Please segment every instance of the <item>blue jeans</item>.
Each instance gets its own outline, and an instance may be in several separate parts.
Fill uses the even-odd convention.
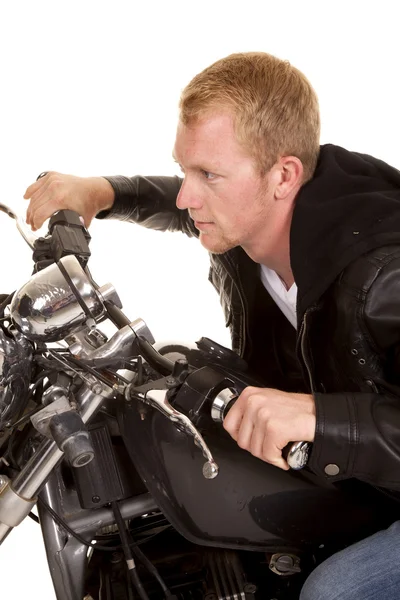
[[[400,521],[396,521],[386,530],[381,531],[333,555],[316,568],[307,579],[301,592],[300,600],[400,600]]]

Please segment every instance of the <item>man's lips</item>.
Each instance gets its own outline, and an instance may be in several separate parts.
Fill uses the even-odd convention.
[[[190,217],[193,221],[196,228],[206,228],[211,225],[216,224],[212,221],[207,220],[203,220],[192,214],[191,214],[189,210],[189,215]]]
[[[194,224],[196,228],[206,228],[214,224],[212,223],[214,222],[202,221],[194,220]]]

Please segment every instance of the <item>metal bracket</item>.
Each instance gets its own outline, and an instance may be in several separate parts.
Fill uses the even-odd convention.
[[[63,395],[32,416],[30,420],[37,431],[49,439],[53,439],[53,435],[50,431],[49,425],[51,418],[55,415],[61,414],[72,410],[71,406],[66,396]]]

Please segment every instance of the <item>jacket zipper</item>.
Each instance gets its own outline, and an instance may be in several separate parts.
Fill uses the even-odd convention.
[[[306,310],[304,315],[299,334],[299,343],[301,355],[302,359],[307,371],[311,392],[311,393],[315,393],[315,388],[312,377],[311,368],[308,362],[306,354],[305,343],[306,334],[307,326],[307,316],[317,308],[314,306]]]
[[[242,316],[240,326],[241,341],[239,354],[242,359],[243,357],[244,351],[246,344],[246,337],[247,309],[244,291],[241,283],[238,270],[238,266],[231,263],[230,259],[226,257],[221,257],[221,262],[224,262],[227,270],[231,277],[233,285],[236,287],[238,294],[242,307]]]
[[[238,294],[242,304],[242,308],[243,314],[241,322],[241,337],[242,343],[241,341],[240,355],[243,359],[244,350],[246,345],[246,328],[247,318],[245,302],[245,298],[244,291],[241,284],[240,280],[239,279],[237,283],[233,282],[237,285]]]

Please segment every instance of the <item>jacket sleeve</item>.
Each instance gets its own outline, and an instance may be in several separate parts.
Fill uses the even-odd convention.
[[[116,176],[113,177],[105,177],[113,187],[115,195],[115,200],[112,209],[98,213],[97,218],[111,218],[133,222],[152,229],[164,231],[180,231],[190,236],[199,236],[187,211],[176,208],[176,199],[183,180],[177,176],[173,177],[151,176],[152,177],[136,176],[132,177]]]
[[[379,367],[373,370],[385,375],[366,380],[371,389],[371,393],[361,393],[314,394],[317,418],[316,434],[308,466],[318,475],[328,477],[332,482],[354,477],[370,484],[395,490],[400,490],[400,258],[396,257],[381,269],[369,289],[366,296],[360,324],[369,343],[371,354],[369,359]]]

